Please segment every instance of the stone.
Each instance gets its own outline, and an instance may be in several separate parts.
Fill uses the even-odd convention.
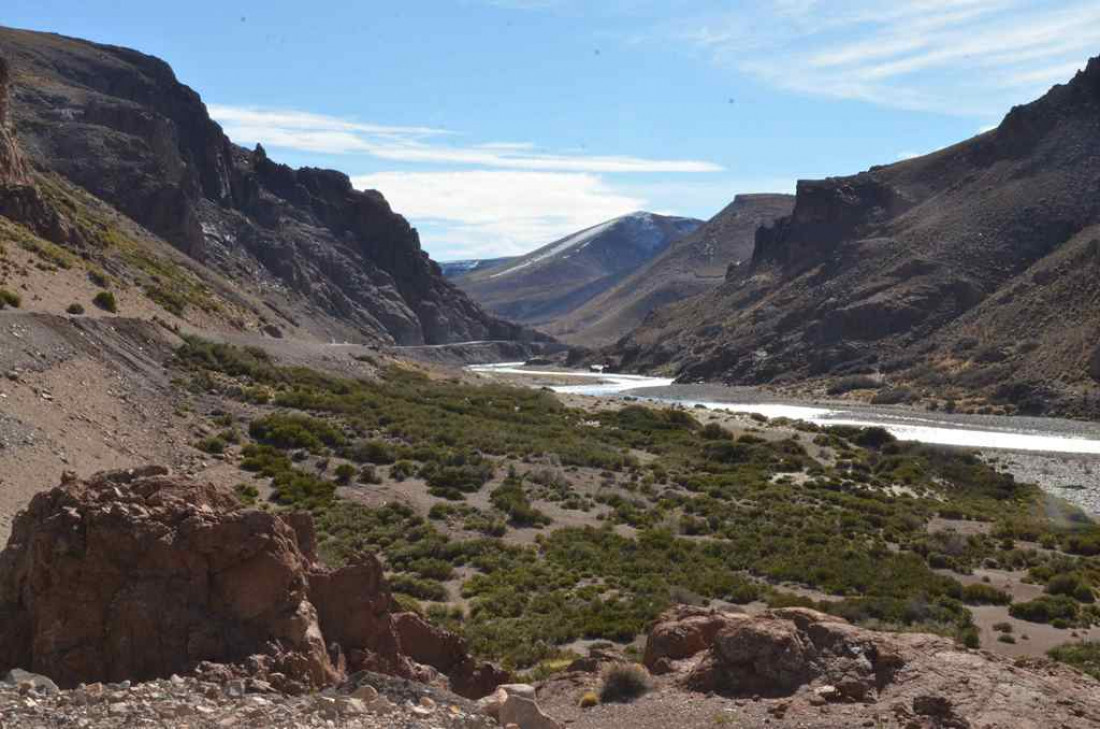
[[[351,695],[352,697],[360,700],[369,705],[379,698],[378,691],[373,687],[369,685],[362,685],[354,690]]]
[[[563,725],[545,714],[538,706],[535,700],[511,693],[500,708],[498,720],[503,725],[515,724],[522,729],[563,729]]]
[[[368,712],[367,704],[363,700],[356,698],[343,697],[336,700],[338,712],[342,715],[360,715]]]
[[[33,689],[47,693],[54,693],[59,690],[57,685],[49,678],[45,676],[28,672],[28,671],[16,668],[7,672],[0,681],[2,683],[11,686],[21,686],[26,685]]]
[[[652,674],[659,675],[671,669],[672,662],[693,656],[708,647],[718,633],[748,617],[736,614],[689,606],[677,606],[663,614],[649,631],[643,663]]]

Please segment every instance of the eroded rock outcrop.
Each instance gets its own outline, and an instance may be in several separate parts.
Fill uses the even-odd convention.
[[[28,180],[28,172],[21,154],[15,142],[14,135],[11,129],[9,113],[10,101],[10,68],[6,59],[0,56],[0,185],[26,184]]]
[[[1100,702],[1095,681],[1070,669],[1040,662],[1015,662],[983,652],[964,650],[948,639],[933,635],[878,632],[859,628],[838,617],[803,608],[776,609],[753,615],[680,607],[665,613],[651,629],[646,654],[647,668],[665,673],[671,685],[692,691],[761,698],[770,722],[778,726],[859,726],[865,718],[890,716],[891,726],[924,727],[1012,726],[1031,727],[1059,726],[1084,727],[1100,723]]]
[[[168,475],[163,468],[102,473],[85,481],[73,479],[37,496],[16,519],[7,548],[0,554],[0,672],[18,666],[50,677],[63,687],[94,681],[144,680],[192,671],[209,663],[243,665],[274,679],[285,690],[298,690],[332,684],[346,672],[367,669],[424,681],[451,674],[456,691],[475,698],[487,694],[508,675],[472,661],[460,640],[412,615],[396,615],[380,563],[368,554],[355,564],[331,571],[312,560],[312,520],[302,514],[287,518],[242,507],[230,491]],[[411,636],[430,636],[433,645],[420,645]],[[415,655],[403,649],[403,636]]]

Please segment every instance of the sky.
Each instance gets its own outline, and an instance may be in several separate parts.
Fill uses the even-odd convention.
[[[439,260],[517,255],[604,220],[637,210],[709,218],[741,192],[793,192],[797,180],[849,174],[941,148],[995,126],[1013,104],[1026,103],[1069,77],[1100,49],[1100,4],[1094,0],[725,0],[368,0],[352,1],[215,0],[3,0],[0,24],[50,31],[138,49],[169,61],[181,81],[196,89],[233,141],[250,147],[260,141],[277,162],[340,169],[360,188],[376,188],[419,229],[423,247]]]

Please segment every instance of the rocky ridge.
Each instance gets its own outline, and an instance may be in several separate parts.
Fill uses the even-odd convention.
[[[616,348],[626,368],[675,370],[682,381],[719,381],[741,384],[787,384],[859,374],[882,375],[892,383],[938,394],[942,399],[980,395],[995,404],[1031,413],[1049,411],[1085,415],[1096,410],[1094,361],[1100,316],[1091,282],[1100,263],[1100,204],[1095,193],[1100,187],[1100,60],[1095,58],[1067,84],[1057,86],[1036,102],[1013,109],[997,129],[932,154],[845,177],[800,182],[793,213],[757,233],[751,265],[739,267],[713,292],[658,311]]]
[[[10,61],[12,92],[10,115],[27,159],[38,168],[55,172],[116,208],[194,259],[240,284],[241,288],[263,299],[280,318],[280,327],[326,338],[357,339],[386,344],[429,344],[461,341],[530,339],[533,334],[490,316],[443,279],[440,270],[421,249],[417,232],[375,191],[354,191],[347,175],[331,170],[290,168],[272,161],[260,146],[250,151],[233,144],[208,114],[198,94],[178,81],[167,63],[136,51],[38,32],[0,28],[0,53]]]

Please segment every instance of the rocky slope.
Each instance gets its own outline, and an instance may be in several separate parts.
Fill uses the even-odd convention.
[[[487,309],[511,320],[545,328],[554,328],[556,322],[569,317],[574,311],[635,272],[664,251],[678,238],[696,230],[702,221],[641,212],[610,220],[549,244],[526,255],[489,267],[480,267],[453,280]]]
[[[210,118],[198,94],[178,81],[166,63],[132,50],[36,32],[0,28],[0,53],[10,61],[13,92],[9,111],[25,155],[38,168],[55,172],[106,202],[196,260],[224,275],[258,298],[279,317],[279,326],[311,335],[402,344],[526,338],[529,333],[490,316],[444,280],[438,268],[421,249],[416,231],[375,191],[357,192],[343,173],[317,169],[294,170],[269,159],[261,147],[249,151],[233,144]]]
[[[742,383],[780,383],[861,373],[886,375],[887,382],[944,398],[980,397],[1011,410],[1096,413],[1097,341],[1100,336],[1100,306],[1093,285],[1100,261],[1100,59],[1094,59],[1070,83],[1056,87],[1038,101],[1013,109],[997,129],[933,154],[846,177],[799,183],[794,213],[758,233],[751,264],[732,271],[726,282],[713,292],[657,312],[623,343],[618,350],[626,367],[671,369],[683,380],[717,380]]]
[[[369,555],[335,571],[316,562],[313,521],[307,513],[272,514],[242,507],[229,490],[165,475],[165,469],[154,466],[99,474],[83,482],[70,475],[60,487],[38,494],[17,518],[7,546],[0,556],[0,672],[22,667],[47,676],[63,688],[83,683],[164,678],[213,662],[264,680],[279,690],[296,693],[335,684],[350,671],[373,670],[429,683],[441,678],[458,693],[476,698],[490,693],[508,675],[468,657],[464,641],[395,608],[379,562]]]
[[[639,270],[571,312],[546,326],[545,330],[567,341],[590,346],[608,345],[637,327],[653,309],[706,292],[721,284],[730,266],[748,262],[751,257],[756,229],[790,213],[794,203],[794,196],[775,194],[748,194],[738,196],[725,208],[695,231],[672,242],[665,251]]]

